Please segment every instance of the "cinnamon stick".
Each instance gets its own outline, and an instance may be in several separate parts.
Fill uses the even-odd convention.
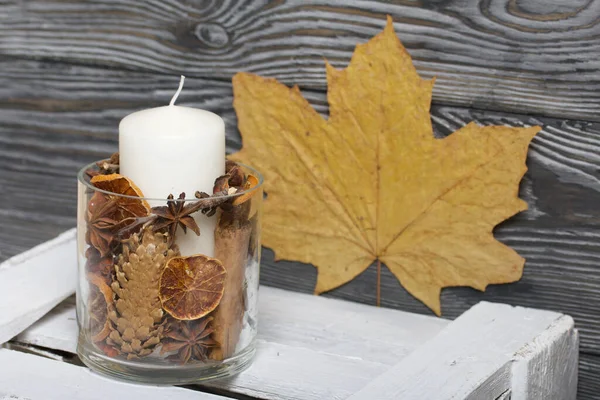
[[[223,296],[218,306],[213,313],[213,327],[214,331],[212,336],[220,345],[211,352],[210,358],[216,360],[222,360],[233,356],[243,327],[243,316],[245,311],[244,296],[244,283],[250,237],[252,232],[252,227],[247,218],[247,213],[242,209],[248,206],[243,204],[231,210],[222,211],[219,217],[219,221],[215,230],[215,258],[221,261],[227,271]]]

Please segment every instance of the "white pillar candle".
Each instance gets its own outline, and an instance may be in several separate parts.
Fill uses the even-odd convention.
[[[168,106],[147,109],[128,115],[120,122],[119,131],[120,173],[129,178],[140,188],[145,197],[152,199],[166,199],[170,193],[176,198],[184,191],[187,199],[192,199],[197,190],[211,194],[215,179],[225,173],[225,133],[223,120],[217,115],[208,111],[173,105],[183,86],[184,77],[182,76],[179,88]],[[209,256],[214,256],[214,232],[216,221],[214,216],[209,218],[197,212],[194,217],[201,231],[200,238],[189,229],[185,235],[180,227],[177,232],[177,242],[182,255],[203,254]],[[166,201],[150,201],[151,206],[166,205]]]

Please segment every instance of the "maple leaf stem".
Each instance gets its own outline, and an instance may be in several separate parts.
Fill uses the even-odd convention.
[[[378,308],[380,306],[381,292],[380,294],[381,286],[381,262],[378,258],[377,261],[377,274],[376,293],[376,304]]]

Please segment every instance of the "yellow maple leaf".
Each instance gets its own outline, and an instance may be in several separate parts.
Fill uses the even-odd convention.
[[[442,140],[434,138],[429,114],[433,83],[419,77],[406,50],[395,35],[389,16],[386,29],[367,43],[357,46],[349,66],[344,70],[337,70],[327,63],[329,120],[322,118],[302,96],[298,87],[289,88],[276,81],[240,72],[233,77],[234,104],[243,138],[243,148],[231,158],[252,165],[264,173],[267,198],[265,202],[263,244],[274,250],[277,258],[313,264],[319,270],[315,293],[326,292],[352,280],[376,260],[385,264],[410,293],[440,315],[440,290],[450,286],[469,286],[483,291],[490,284],[513,282],[521,278],[524,261],[515,251],[495,240],[491,231],[498,223],[527,208],[526,203],[518,198],[518,185],[524,173],[528,145],[540,128],[481,127],[471,123]]]

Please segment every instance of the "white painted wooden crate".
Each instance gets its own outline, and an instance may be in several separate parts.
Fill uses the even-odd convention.
[[[77,329],[73,294],[76,278],[76,253],[75,234],[73,230],[0,265],[0,344],[13,339],[0,350],[0,399],[93,399],[104,400],[113,396],[129,399],[225,399],[228,395],[264,399],[299,399],[303,400],[332,399],[370,400],[401,399],[430,400],[461,399],[564,400],[575,399],[577,382],[578,336],[571,317],[553,312],[481,302],[452,322],[442,319],[263,287],[260,291],[259,311],[260,319],[256,360],[250,368],[236,377],[202,386],[188,388],[141,386],[107,379],[71,362],[76,349]]]

